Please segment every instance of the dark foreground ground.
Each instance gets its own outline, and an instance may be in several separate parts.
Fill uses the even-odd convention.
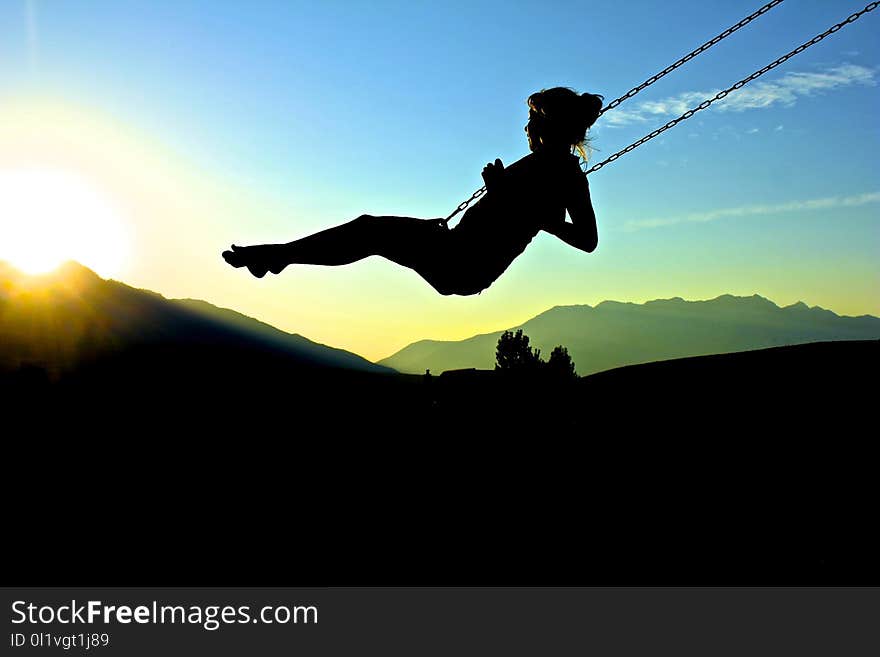
[[[568,385],[471,371],[431,378],[337,372],[204,351],[184,355],[156,350],[128,354],[50,384],[39,371],[19,371],[3,380],[3,431],[8,584],[134,585],[551,584],[880,584],[868,528],[874,523],[877,341],[819,344],[639,366],[596,375]]]

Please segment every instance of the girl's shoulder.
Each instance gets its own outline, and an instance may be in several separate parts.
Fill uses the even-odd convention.
[[[556,173],[563,171],[576,169],[580,170],[579,159],[574,155],[567,153],[560,154],[556,153],[551,154],[538,151],[527,155],[507,167],[506,170],[513,173],[552,172]]]

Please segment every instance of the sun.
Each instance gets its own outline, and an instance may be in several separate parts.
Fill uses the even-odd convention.
[[[75,260],[105,277],[119,276],[129,254],[129,242],[126,223],[108,195],[92,181],[72,171],[34,168],[16,169],[0,169],[0,258],[28,274],[38,274],[50,271],[67,260]]]

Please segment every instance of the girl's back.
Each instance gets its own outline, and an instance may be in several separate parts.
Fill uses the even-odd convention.
[[[578,163],[578,158],[568,153],[549,153],[541,151],[529,154],[505,169],[498,185],[494,187],[472,207],[468,209],[452,233],[463,252],[463,257],[474,260],[486,274],[494,278],[506,269],[515,258],[522,253],[542,227],[564,220],[567,199],[571,197],[578,178],[585,180]]]

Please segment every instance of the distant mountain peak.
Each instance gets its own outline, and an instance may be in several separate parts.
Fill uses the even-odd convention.
[[[711,300],[735,300],[739,301],[744,300],[751,300],[770,301],[762,296],[758,294],[746,295],[741,296],[728,293],[726,293],[719,296]]]
[[[758,294],[754,294],[749,296],[738,296],[730,294],[724,294],[705,302],[711,305],[723,307],[748,308],[768,310],[778,310],[779,306],[772,301]]]
[[[61,264],[51,271],[35,274],[28,274],[7,262],[0,260],[0,285],[8,291],[19,290],[53,290],[62,287],[84,289],[105,281],[100,276],[90,269],[73,260],[69,260]]]
[[[620,307],[633,306],[638,305],[631,302],[624,302],[613,300],[606,300],[597,304],[596,308],[607,308]]]
[[[682,304],[691,303],[691,302],[686,301],[682,298],[677,296],[676,297],[661,299],[656,299],[647,301],[643,304],[644,306],[671,305],[678,305]]]
[[[8,262],[0,260],[0,275],[8,276],[13,275],[17,277],[37,279],[51,279],[56,277],[73,275],[78,276],[86,276],[97,279],[101,278],[99,275],[87,267],[74,260],[68,260],[62,263],[55,268],[47,272],[36,274],[27,274]]]
[[[60,271],[82,273],[87,273],[97,277],[99,276],[94,271],[77,261],[71,259],[63,262],[56,270]]]
[[[68,260],[60,265],[55,271],[58,277],[75,277],[81,280],[90,280],[95,281],[104,279],[92,270],[76,261],[72,260]]]

